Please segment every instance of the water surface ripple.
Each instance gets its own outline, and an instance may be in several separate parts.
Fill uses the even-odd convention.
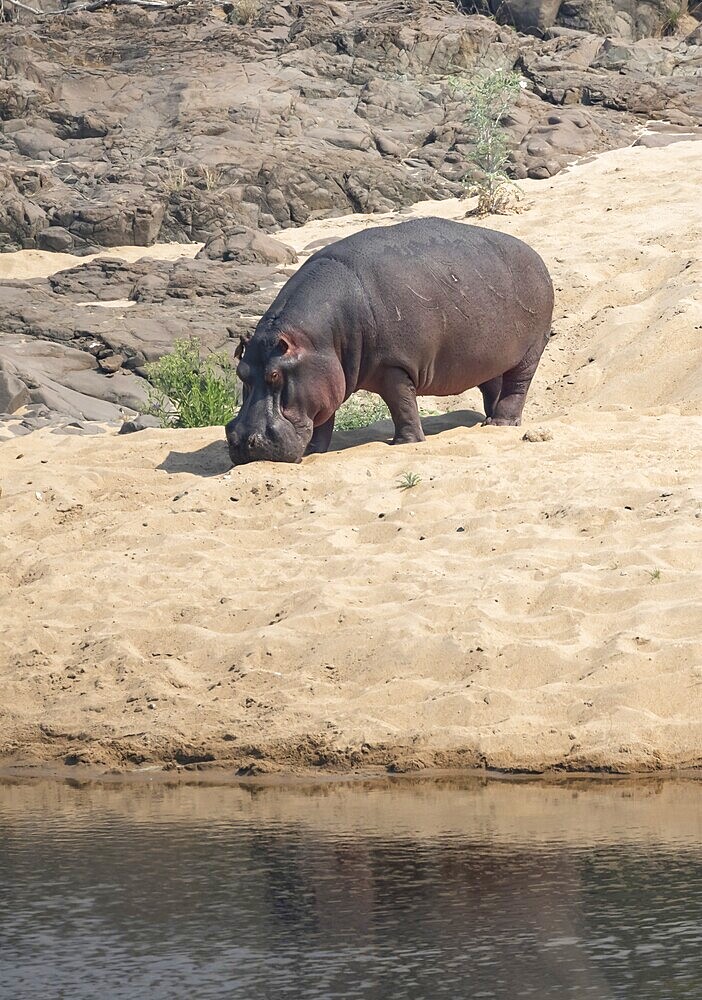
[[[441,1000],[445,998],[695,1000],[702,998],[702,782],[591,786],[579,789],[455,779],[439,782],[276,787],[210,787],[0,782],[0,994],[1,1000],[235,998],[246,1000]]]

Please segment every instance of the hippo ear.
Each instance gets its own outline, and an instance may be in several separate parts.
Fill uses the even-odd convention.
[[[245,348],[251,338],[251,334],[241,334],[239,338],[239,343],[235,349],[234,354],[235,358],[240,359],[242,356]]]
[[[300,355],[300,348],[298,344],[287,334],[281,334],[276,345],[276,355],[280,356],[284,356],[292,360]]]

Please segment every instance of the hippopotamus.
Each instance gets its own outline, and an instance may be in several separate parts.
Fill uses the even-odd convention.
[[[527,392],[550,335],[554,293],[548,270],[538,254],[521,240],[486,228],[430,217],[361,231],[324,247],[312,255],[286,283],[239,352],[238,374],[244,386],[239,414],[225,427],[230,456],[234,465],[256,461],[299,462],[305,454],[329,449],[337,408],[357,389],[378,393],[387,404],[394,424],[393,444],[424,441],[416,396],[456,394],[477,386],[482,394],[487,424],[519,425]]]

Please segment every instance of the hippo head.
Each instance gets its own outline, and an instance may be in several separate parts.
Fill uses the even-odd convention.
[[[234,465],[263,461],[298,463],[310,442],[315,427],[329,420],[343,400],[345,393],[345,381],[342,368],[334,351],[326,353],[314,348],[307,337],[297,331],[264,329],[259,325],[255,333],[237,352],[240,356],[238,374],[243,384],[242,403],[239,413],[225,427],[230,457]]]

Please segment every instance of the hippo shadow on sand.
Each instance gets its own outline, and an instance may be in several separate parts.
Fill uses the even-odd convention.
[[[214,441],[193,452],[171,451],[157,468],[170,474],[187,473],[207,478],[224,474],[233,468],[224,436],[221,440]],[[368,426],[334,433],[328,452],[340,452],[369,443],[389,443],[394,433],[394,428],[391,420],[387,419]],[[472,410],[457,410],[450,412],[422,417],[422,424],[426,436],[430,437],[458,427],[471,427],[482,423],[485,418],[483,414]]]
[[[189,452],[171,451],[156,468],[171,474],[187,473],[207,478],[221,475],[229,471],[233,467],[228,452],[226,440],[222,439],[214,441],[195,451]]]
[[[338,452],[372,442],[390,443],[394,433],[394,424],[389,418],[365,427],[344,431],[335,431],[328,452]],[[485,419],[484,414],[471,410],[456,410],[444,413],[421,416],[421,422],[424,433],[427,438],[458,427],[472,427],[483,423]]]

